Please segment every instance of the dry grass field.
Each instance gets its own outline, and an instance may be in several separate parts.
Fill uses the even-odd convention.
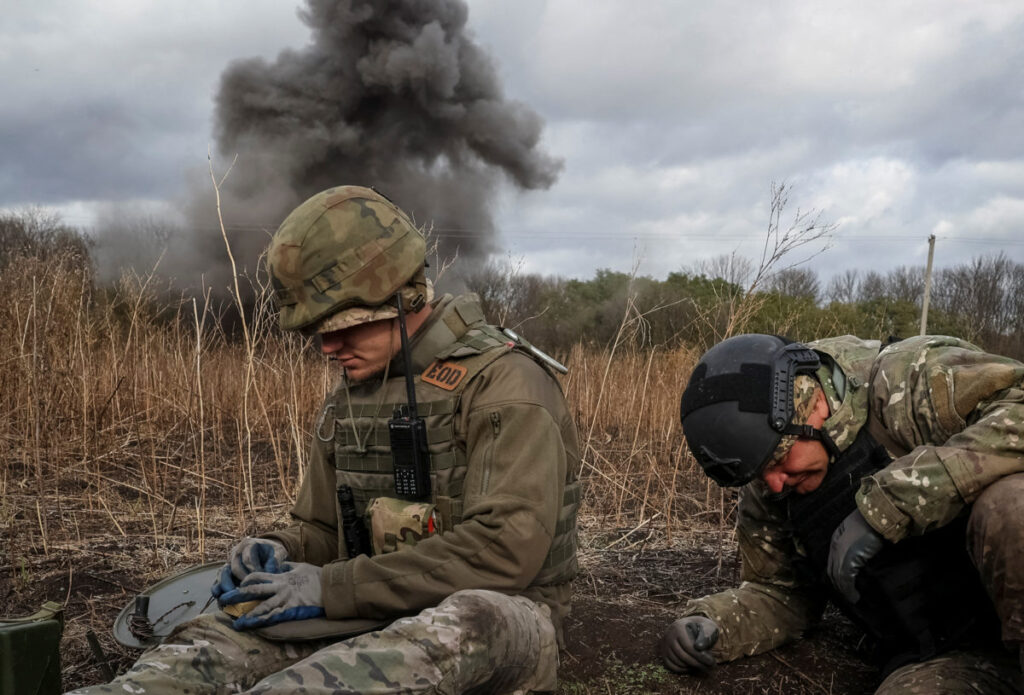
[[[115,292],[93,292],[87,270],[72,256],[42,260],[26,257],[8,265],[0,275],[0,527],[0,614],[28,614],[46,599],[66,604],[66,624],[62,652],[65,688],[101,681],[102,672],[87,644],[86,632],[94,631],[114,670],[124,670],[139,653],[117,645],[109,632],[114,618],[136,593],[169,573],[222,557],[236,538],[283,524],[305,465],[305,448],[314,414],[336,374],[304,341],[277,333],[266,305],[229,341],[215,313],[199,299],[167,304],[145,278],[124,279]],[[561,693],[856,693],[869,691],[870,675],[855,658],[849,626],[833,617],[819,635],[777,653],[719,669],[713,680],[671,675],[659,666],[653,647],[684,600],[735,583],[734,497],[709,484],[684,450],[678,419],[678,397],[698,353],[694,350],[661,351],[639,347],[626,329],[617,345],[600,350],[578,347],[561,357],[571,368],[562,385],[576,414],[585,454],[580,476],[587,482],[581,534],[583,564],[564,662]]]

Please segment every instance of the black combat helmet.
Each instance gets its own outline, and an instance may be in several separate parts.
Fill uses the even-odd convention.
[[[681,401],[681,415],[684,432],[691,451],[708,476],[722,486],[740,486],[754,479],[769,461],[784,433],[821,440],[822,432],[808,426],[790,424],[794,414],[793,387],[795,378],[799,373],[812,374],[821,365],[818,355],[805,344],[791,342],[776,336],[759,334],[744,334],[727,339],[707,351],[694,369]]]

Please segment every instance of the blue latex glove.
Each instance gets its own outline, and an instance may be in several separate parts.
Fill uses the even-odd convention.
[[[221,595],[218,602],[223,606],[248,601],[261,600],[259,605],[234,621],[233,627],[238,630],[264,627],[282,622],[325,616],[322,597],[322,568],[311,564],[286,562],[281,565],[279,572],[253,572],[236,588]]]
[[[831,582],[843,597],[852,604],[856,604],[861,596],[855,585],[858,573],[869,561],[883,549],[884,538],[870,526],[859,510],[854,510],[838,526],[832,536],[828,561],[828,575]]]

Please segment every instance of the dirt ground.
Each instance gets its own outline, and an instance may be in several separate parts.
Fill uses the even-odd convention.
[[[663,668],[657,655],[657,644],[664,630],[674,620],[687,600],[736,585],[738,572],[734,546],[727,531],[693,532],[672,547],[655,548],[654,532],[646,541],[629,537],[630,549],[599,550],[600,542],[582,554],[584,572],[577,582],[573,610],[567,625],[567,648],[563,655],[559,692],[565,695],[601,694],[638,695],[649,693],[697,693],[701,695],[808,694],[857,695],[873,692],[877,682],[875,673],[854,651],[861,638],[856,628],[837,612],[828,612],[821,626],[808,638],[763,655],[719,666],[705,676],[675,674]]]
[[[585,529],[582,535],[582,573],[577,581],[574,608],[567,625],[568,648],[563,654],[559,692],[564,695],[665,693],[742,694],[770,693],[851,695],[873,692],[874,674],[853,651],[858,639],[855,629],[839,615],[831,615],[810,638],[768,654],[717,667],[708,677],[677,675],[662,668],[656,655],[657,640],[688,598],[730,586],[736,583],[735,551],[728,532],[715,529],[691,533],[669,545],[659,531],[625,532]],[[61,650],[64,689],[104,681],[103,672],[85,637],[88,631],[95,633],[112,671],[123,672],[140,652],[116,644],[110,632],[115,616],[135,595],[162,575],[195,563],[174,548],[191,546],[190,539],[163,539],[158,549],[144,529],[125,524],[123,536],[41,549],[34,544],[19,544],[19,552],[6,555],[21,559],[0,569],[0,615],[23,615],[35,611],[45,599],[66,603],[66,624]],[[208,558],[223,556],[233,539],[227,537],[208,540]]]

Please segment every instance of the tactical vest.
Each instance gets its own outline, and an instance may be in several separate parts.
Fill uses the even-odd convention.
[[[892,459],[865,426],[852,443],[831,465],[821,485],[813,492],[788,498],[789,515],[794,534],[807,555],[799,569],[829,588],[833,602],[874,639],[874,658],[886,673],[908,662],[922,661],[955,648],[977,643],[999,633],[997,617],[966,549],[966,516],[920,536],[909,537],[895,544],[888,544],[858,574],[856,585],[862,599],[852,605],[831,587],[826,572],[832,534],[845,517],[856,508],[855,495],[863,478],[886,466]]]
[[[436,531],[442,534],[451,530],[463,520],[464,486],[468,466],[465,444],[456,440],[455,423],[461,397],[467,386],[493,362],[519,347],[513,344],[494,327],[482,322],[460,325],[450,315],[446,322],[456,335],[456,341],[435,356],[439,362],[451,363],[467,371],[450,390],[427,382],[416,376],[415,387],[418,413],[425,421],[430,459],[431,498],[438,516]],[[324,445],[332,445],[337,487],[350,486],[358,516],[364,519],[368,504],[376,497],[396,497],[388,424],[397,406],[406,404],[404,378],[392,378],[377,391],[347,398],[345,389],[338,388],[325,404],[315,434]],[[543,566],[530,586],[558,585],[569,582],[577,573],[576,513],[581,500],[581,487],[570,464],[553,541]],[[487,482],[493,452],[489,449],[483,452],[483,485]],[[339,533],[339,557],[348,557],[343,534]],[[338,528],[342,529],[341,504],[337,508]],[[500,421],[493,422],[496,436],[500,430]],[[436,382],[449,386],[442,375]],[[534,359],[527,350],[520,351]]]

